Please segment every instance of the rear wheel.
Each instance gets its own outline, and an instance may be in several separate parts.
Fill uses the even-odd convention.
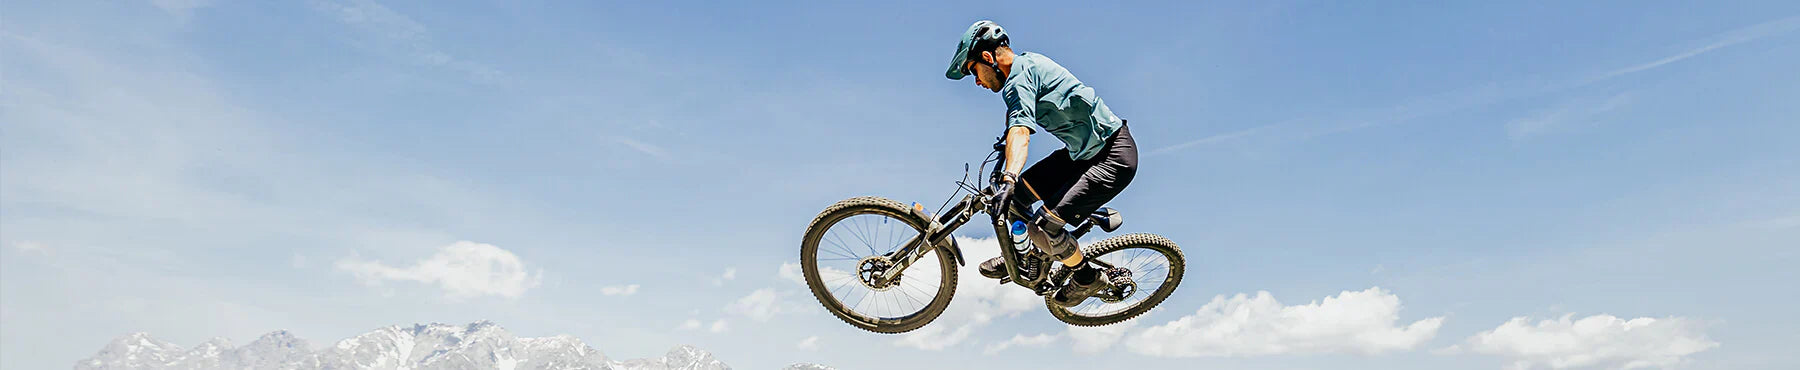
[[[1152,234],[1129,234],[1106,239],[1082,250],[1085,258],[1103,261],[1116,267],[1124,268],[1131,272],[1131,279],[1135,286],[1127,291],[1117,291],[1105,292],[1106,298],[1089,298],[1077,305],[1068,307],[1057,304],[1048,296],[1045,301],[1052,315],[1066,323],[1078,326],[1101,326],[1119,322],[1141,315],[1162,302],[1177,288],[1184,274],[1185,262],[1183,254],[1173,242],[1161,236]]]
[[[919,235],[928,228],[928,221],[912,212],[899,202],[879,197],[857,197],[839,202],[827,208],[809,225],[801,247],[801,265],[807,285],[817,300],[838,318],[856,327],[879,333],[900,333],[914,330],[932,321],[944,311],[953,296],[956,285],[956,266],[952,256],[944,250],[930,247],[902,273],[897,281],[885,281],[875,278],[891,267],[894,254],[906,241]]]

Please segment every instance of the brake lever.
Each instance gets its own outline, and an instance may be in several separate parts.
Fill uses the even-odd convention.
[[[1014,183],[1002,183],[994,185],[994,201],[990,206],[990,213],[994,215],[1005,216],[1004,212],[1013,195],[1014,187]]]

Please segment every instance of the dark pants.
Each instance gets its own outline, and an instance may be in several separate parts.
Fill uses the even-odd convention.
[[[1043,200],[1048,208],[1064,221],[1071,224],[1078,223],[1120,193],[1134,178],[1138,163],[1138,151],[1127,126],[1123,121],[1120,127],[1094,157],[1085,160],[1077,161],[1070,158],[1066,149],[1059,149],[1023,172],[1020,177],[1026,185],[1024,191],[1018,191],[1020,201],[1028,205],[1035,200]]]

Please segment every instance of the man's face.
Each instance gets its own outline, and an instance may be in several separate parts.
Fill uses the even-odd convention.
[[[1002,85],[1002,81],[993,68],[975,61],[970,61],[965,67],[969,72],[970,75],[974,76],[977,84],[994,92],[999,92]]]

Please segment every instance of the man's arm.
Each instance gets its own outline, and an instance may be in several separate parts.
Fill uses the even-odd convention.
[[[1038,95],[1038,90],[1035,77],[1029,73],[1022,73],[1011,77],[1010,83],[1001,91],[1003,99],[1008,107],[1007,118],[1006,144],[1004,173],[1016,176],[1021,174],[1026,162],[1029,138],[1034,131],[1035,119],[1035,106]]]
[[[1012,126],[1007,131],[1006,137],[1005,160],[1005,167],[1004,172],[1016,176],[1021,173],[1025,164],[1028,151],[1028,143],[1032,132],[1029,127],[1017,126]]]

